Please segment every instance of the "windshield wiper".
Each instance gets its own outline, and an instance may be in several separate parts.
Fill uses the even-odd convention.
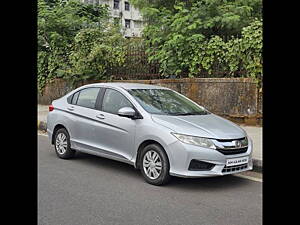
[[[195,112],[181,113],[175,113],[171,115],[180,116],[195,115],[206,115],[209,113],[207,112],[203,111],[205,112]]]
[[[173,115],[179,116],[192,115],[197,115],[194,113],[176,113]]]

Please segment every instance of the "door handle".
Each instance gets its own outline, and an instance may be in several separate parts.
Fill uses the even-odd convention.
[[[67,108],[68,110],[73,111],[74,110],[74,106],[71,106]]]
[[[105,116],[102,114],[100,114],[95,116],[99,119],[105,119]]]

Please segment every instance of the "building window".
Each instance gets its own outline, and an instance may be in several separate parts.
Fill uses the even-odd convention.
[[[125,9],[126,11],[130,11],[130,6],[129,2],[125,2]]]
[[[114,9],[119,9],[119,2],[121,1],[117,0],[114,0],[113,10]]]
[[[126,19],[125,20],[125,28],[130,28],[130,20]]]

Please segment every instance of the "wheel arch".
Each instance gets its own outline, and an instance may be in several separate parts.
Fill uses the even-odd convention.
[[[140,154],[142,149],[148,145],[152,144],[156,144],[160,146],[164,151],[166,154],[167,158],[170,164],[170,162],[169,157],[167,152],[163,146],[162,144],[155,140],[149,139],[144,141],[139,145],[139,146],[137,150],[136,161],[135,159],[134,167],[137,169],[141,168],[140,167]]]
[[[55,135],[58,130],[62,128],[66,129],[67,132],[69,133],[66,127],[64,125],[60,124],[56,124],[53,130],[52,136],[51,139],[51,144],[54,144],[55,139]]]

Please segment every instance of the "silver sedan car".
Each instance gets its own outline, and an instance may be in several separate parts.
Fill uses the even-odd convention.
[[[47,130],[49,138],[54,147],[58,157],[64,159],[72,158],[76,151],[87,153],[116,160],[130,164],[139,169],[147,182],[154,185],[162,185],[169,181],[171,176],[188,177],[202,177],[226,175],[240,172],[252,169],[252,141],[243,129],[237,125],[212,113],[186,97],[170,89],[159,86],[130,83],[96,83],[83,86],[52,102],[50,106],[47,121]]]

